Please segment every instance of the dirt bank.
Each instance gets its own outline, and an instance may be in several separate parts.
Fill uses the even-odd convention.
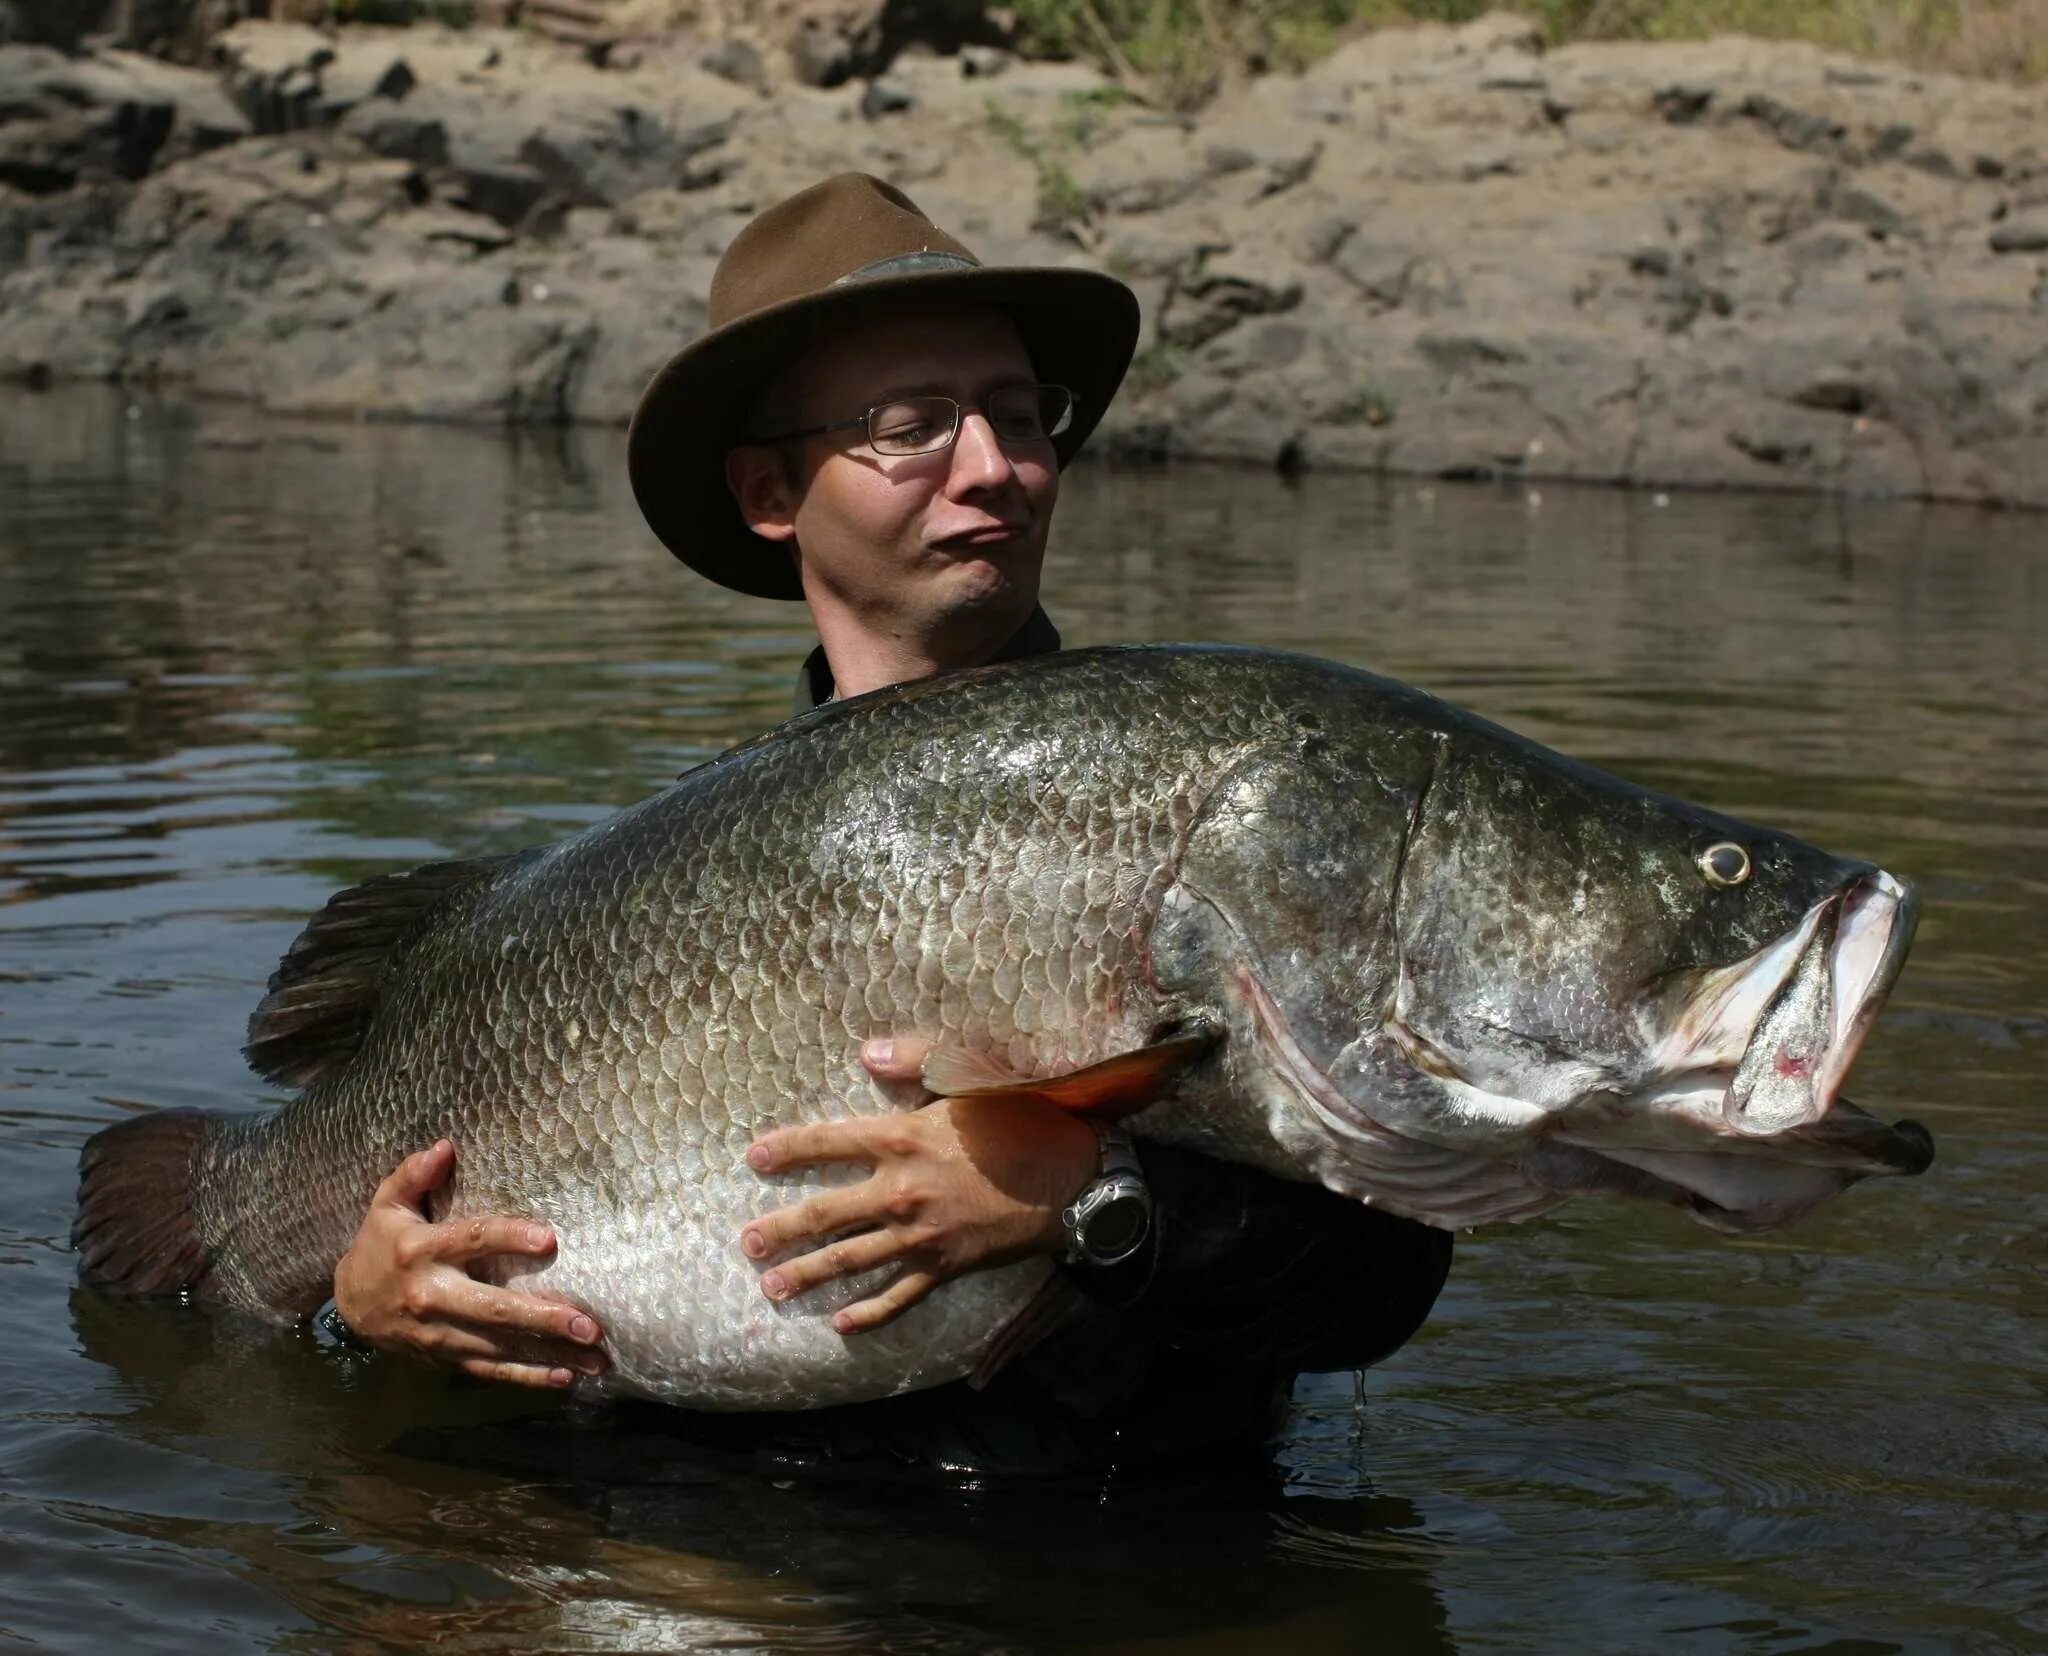
[[[489,421],[623,421],[652,368],[700,326],[715,257],[749,213],[786,191],[848,166],[889,175],[990,260],[1096,263],[1131,280],[1147,307],[1145,347],[1104,436],[1121,450],[1321,467],[1868,491],[2048,507],[2048,91],[1916,73],[1783,44],[1579,45],[1546,54],[1528,25],[1498,16],[1472,25],[1370,34],[1303,74],[1255,79],[1190,118],[1142,107],[1091,68],[1017,62],[988,47],[898,55],[880,79],[808,87],[762,53],[678,39],[641,42],[600,68],[576,50],[509,30],[344,30],[244,21],[215,38],[209,69],[111,50],[0,47],[0,384],[100,378],[177,384],[300,414]]]

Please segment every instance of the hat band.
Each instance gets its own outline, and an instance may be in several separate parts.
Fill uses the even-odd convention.
[[[863,266],[836,279],[832,285],[836,287],[867,281],[910,274],[980,268],[977,262],[969,258],[941,251],[925,251],[896,255]]]

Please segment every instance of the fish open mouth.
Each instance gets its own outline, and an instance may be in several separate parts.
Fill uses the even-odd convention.
[[[1932,1136],[1916,1121],[1887,1124],[1841,1097],[1840,1090],[1903,965],[1918,916],[1912,888],[1879,870],[1858,878],[1813,907],[1789,935],[1744,961],[1710,975],[1651,1064],[1662,1076],[1622,1119],[1560,1135],[1580,1159],[1551,1168],[1583,1188],[1607,1187],[1670,1200],[1718,1228],[1750,1231],[1782,1224],[1864,1177],[1923,1173],[1935,1156]]]
[[[1791,932],[1753,956],[1707,975],[1670,1032],[1649,1056],[1652,1102],[1742,1138],[1769,1139],[1825,1119],[1901,969],[1917,922],[1917,905],[1911,888],[1883,871],[1872,871],[1815,904]]]

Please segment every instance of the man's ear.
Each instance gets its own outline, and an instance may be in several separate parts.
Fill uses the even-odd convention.
[[[795,519],[801,493],[793,484],[783,455],[772,447],[747,444],[730,450],[726,460],[726,483],[752,532],[772,542],[792,541],[796,532]]]

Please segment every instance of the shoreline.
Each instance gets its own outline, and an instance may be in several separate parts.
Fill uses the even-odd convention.
[[[0,387],[102,380],[290,416],[503,425],[622,424],[651,372],[700,327],[715,257],[752,210],[826,173],[853,167],[890,177],[988,262],[1093,264],[1132,283],[1146,315],[1138,362],[1093,444],[1107,455],[1420,476],[1804,490],[2048,509],[2048,90],[1916,72],[1781,43],[1581,44],[1546,52],[1530,24],[1496,17],[1359,36],[1307,72],[1254,78],[1189,118],[1143,106],[1087,66],[905,51],[876,79],[828,88],[729,79],[679,43],[603,69],[566,47],[513,31],[237,25],[216,38],[217,73],[119,51],[0,50]]]

